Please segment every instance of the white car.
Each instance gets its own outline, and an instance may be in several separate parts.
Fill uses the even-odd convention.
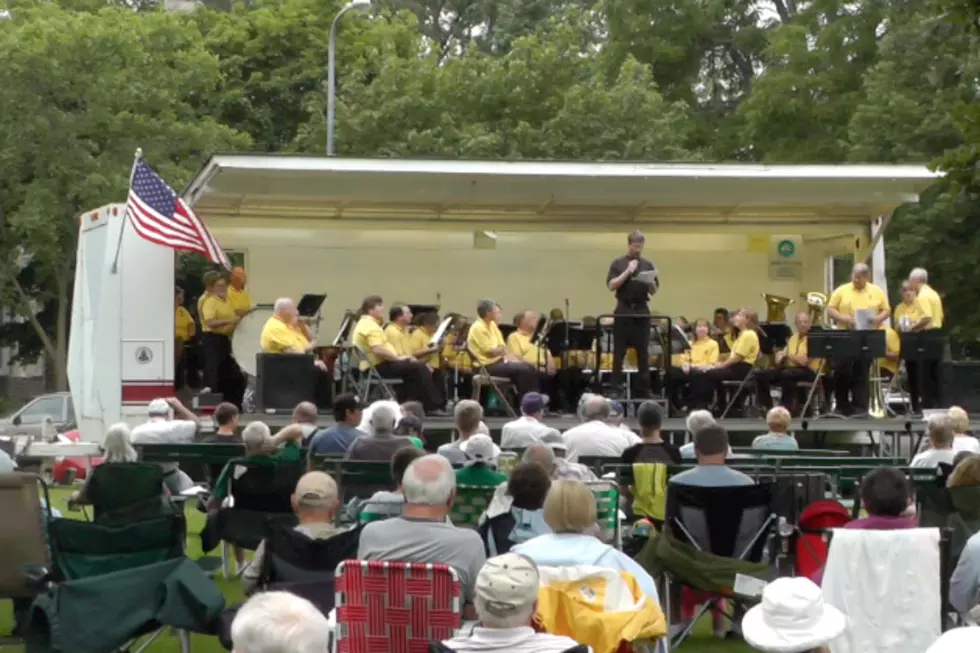
[[[74,408],[70,392],[61,392],[38,396],[11,414],[0,419],[0,437],[23,436],[39,437],[42,433],[42,425],[45,417],[50,417],[56,429],[59,433],[76,428]]]

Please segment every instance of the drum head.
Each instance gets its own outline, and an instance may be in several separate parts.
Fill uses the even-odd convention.
[[[256,377],[256,355],[262,352],[260,344],[261,332],[267,321],[273,314],[273,307],[260,306],[253,308],[241,318],[232,335],[232,354],[241,369],[248,375],[252,377]]]

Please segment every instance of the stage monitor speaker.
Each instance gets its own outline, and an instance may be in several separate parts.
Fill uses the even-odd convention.
[[[305,401],[313,402],[315,394],[315,368],[313,355],[258,353],[256,357],[256,407],[261,412],[291,412],[298,403]]]
[[[942,406],[959,406],[971,414],[980,414],[980,361],[960,361],[958,362],[943,362],[941,368]]]

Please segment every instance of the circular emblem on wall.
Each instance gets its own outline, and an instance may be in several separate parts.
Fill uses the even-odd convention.
[[[137,362],[144,365],[150,363],[153,359],[153,353],[150,348],[145,346],[141,346],[136,349],[135,354],[135,358]]]
[[[777,251],[780,257],[787,258],[792,257],[795,253],[795,245],[792,241],[788,240],[783,240],[778,243],[777,247]]]

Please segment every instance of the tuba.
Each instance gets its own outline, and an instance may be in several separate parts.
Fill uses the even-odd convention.
[[[811,320],[811,324],[815,326],[824,326],[824,315],[829,299],[827,295],[821,292],[813,291],[805,294],[808,314]]]
[[[775,322],[786,322],[786,308],[794,301],[789,298],[768,293],[760,293],[765,302],[767,307],[767,313],[766,322],[772,323]]]

